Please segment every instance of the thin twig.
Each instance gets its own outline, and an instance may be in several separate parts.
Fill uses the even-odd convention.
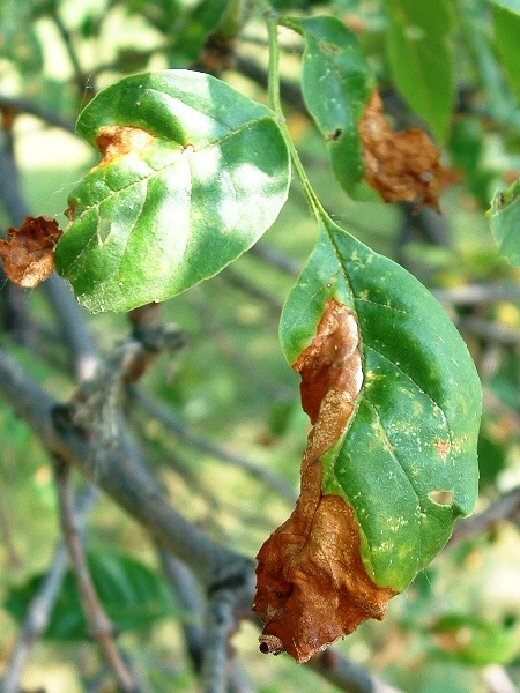
[[[158,546],[158,552],[164,571],[175,597],[185,614],[181,624],[188,655],[195,673],[199,675],[202,665],[202,656],[204,645],[204,631],[203,624],[205,616],[205,605],[199,584],[193,572],[188,568],[186,564],[176,558],[162,547]]]
[[[175,415],[172,411],[148,395],[132,389],[131,394],[136,403],[149,414],[152,418],[156,419],[183,442],[224,462],[240,469],[257,479],[275,491],[284,498],[292,503],[296,501],[297,495],[293,487],[280,477],[270,472],[259,464],[247,458],[231,452],[221,446],[191,432],[185,426]]]
[[[75,377],[80,383],[95,377],[99,362],[99,356],[97,347],[83,312],[74,298],[70,287],[66,281],[54,273],[43,285],[60,325],[61,333],[71,353]]]
[[[2,693],[18,693],[20,689],[20,681],[26,664],[34,645],[44,632],[49,622],[52,611],[61,589],[68,565],[68,549],[62,540],[58,545],[52,558],[51,565],[36,594],[29,603],[23,624],[12,652],[2,684]],[[87,484],[78,497],[75,507],[75,513],[78,530],[81,531],[88,515],[97,497],[97,491],[93,485]]]
[[[79,468],[86,477],[96,479],[96,484],[125,509],[152,534],[160,544],[190,567],[197,575],[203,585],[215,591],[227,586],[240,593],[239,607],[249,611],[254,591],[254,562],[216,542],[172,508],[166,501],[161,491],[147,470],[136,445],[123,443],[105,448],[101,464],[98,443],[76,427],[54,427],[54,413],[58,404],[20,365],[9,353],[0,348],[0,388],[17,413],[25,420],[49,451]],[[350,683],[348,665],[342,684],[338,683],[343,665],[335,669],[320,669],[321,676],[348,691]],[[362,693],[373,693],[375,687],[371,684]],[[340,662],[348,661],[340,655]]]
[[[72,67],[76,84],[82,96],[89,86],[89,80],[85,75],[74,41],[72,33],[64,22],[60,14],[59,4],[56,0],[51,3],[51,9],[50,16],[56,26],[61,38]],[[94,95],[92,90],[92,96]]]
[[[520,344],[520,330],[504,324],[475,317],[464,317],[457,321],[457,323],[461,330],[464,330],[487,341],[510,345]]]
[[[90,635],[97,640],[102,650],[107,663],[112,671],[122,691],[133,693],[137,692],[137,687],[118,650],[115,643],[116,630],[107,615],[98,597],[89,569],[83,547],[80,529],[74,507],[74,484],[69,464],[58,458],[55,463],[55,472],[58,490],[61,525],[70,556],[72,565],[75,575],[82,604],[87,621]]]
[[[241,371],[248,380],[257,382],[262,389],[268,389],[274,398],[281,400],[291,396],[294,392],[289,392],[279,379],[274,378],[261,369],[256,359],[254,359],[248,349],[244,348],[244,344],[236,345],[230,337],[226,324],[222,324],[210,302],[203,300],[196,295],[190,296],[190,300],[201,320],[203,326],[200,336],[207,342],[208,338],[216,348],[223,353],[227,360],[233,364],[237,372]]]
[[[291,258],[281,251],[263,242],[259,242],[251,248],[250,253],[260,258],[274,267],[296,277],[301,273],[302,266]]]
[[[136,445],[119,441],[106,442],[106,447],[101,447],[99,439],[79,427],[63,421],[57,422],[56,415],[60,410],[60,405],[41,385],[34,380],[8,352],[0,348],[0,387],[15,410],[30,426],[48,450],[75,465],[118,503],[147,528],[165,546],[199,573],[201,580],[206,583],[212,583],[222,566],[235,564],[240,571],[244,569],[242,556],[213,541],[203,532],[170,507],[158,486],[149,473]]]
[[[433,292],[437,299],[442,303],[454,305],[477,305],[495,302],[506,301],[520,301],[520,286],[517,284],[506,284],[502,285],[486,284],[470,284],[468,285],[463,285],[449,289],[438,289]]]
[[[480,534],[485,532],[499,523],[506,520],[513,521],[520,517],[520,488],[515,488],[504,494],[484,511],[466,519],[459,520],[455,526],[454,532],[448,546],[452,546],[463,541],[466,541]]]
[[[24,215],[18,204],[19,177],[15,161],[15,153],[12,129],[0,131],[0,198],[7,213],[11,217],[13,224],[17,226],[23,221]],[[2,318],[4,325],[18,342],[30,347],[34,344],[35,338],[29,314],[27,292],[15,284],[8,282],[6,288],[2,292],[3,313]],[[2,288],[5,284],[3,269],[0,269],[0,276]]]
[[[332,649],[328,648],[304,665],[318,673],[327,680],[348,693],[399,693],[399,689],[385,683],[362,667]]]
[[[0,94],[0,107],[8,107],[17,113],[21,113],[34,116],[49,126],[61,129],[71,134],[76,135],[74,120],[66,118],[51,110],[28,98],[16,96],[11,96],[4,94]]]
[[[230,651],[229,639],[236,626],[235,615],[236,609],[235,596],[233,590],[223,589],[214,593],[211,597],[208,604],[206,622],[206,634],[203,651],[203,659],[201,673],[201,682],[204,693],[225,693],[228,679],[228,666]]]
[[[205,621],[206,606],[196,576],[187,566],[159,546],[158,553],[162,563],[164,571],[175,597],[185,614],[181,624],[188,655],[195,673],[200,676],[202,665],[205,641],[204,625]],[[228,681],[227,688],[229,693],[251,693],[252,689],[247,678],[235,658],[230,658],[227,674]]]
[[[265,304],[272,314],[278,319],[281,313],[283,306],[283,302],[276,296],[257,284],[251,281],[234,270],[228,268],[220,274],[222,280],[241,291]]]
[[[488,386],[483,386],[483,400],[485,412],[497,414],[506,419],[510,422],[513,428],[520,429],[520,414],[515,409],[505,404]]]

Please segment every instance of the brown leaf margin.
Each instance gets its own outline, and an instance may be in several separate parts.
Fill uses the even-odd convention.
[[[329,298],[312,344],[300,355],[293,368],[302,375],[301,390],[302,404],[313,424],[302,463],[300,496],[291,517],[269,537],[258,553],[257,590],[253,607],[265,624],[260,640],[260,651],[277,654],[286,651],[302,663],[340,637],[355,630],[358,625],[369,618],[381,619],[385,616],[388,600],[397,593],[390,589],[378,587],[367,573],[361,555],[361,540],[359,526],[353,509],[342,496],[322,493],[323,456],[342,437],[354,412],[363,381],[362,362],[356,316],[344,304]]]
[[[385,201],[396,202],[400,201],[417,202],[420,207],[429,206],[439,212],[439,195],[443,188],[454,182],[455,178],[453,173],[444,168],[440,162],[441,150],[435,146],[427,133],[418,128],[411,128],[397,133],[390,125],[385,117],[383,104],[379,93],[375,89],[359,123],[359,132],[364,148],[365,176],[370,186],[378,192]]]
[[[56,245],[62,233],[57,220],[49,216],[41,216],[35,217],[27,216],[19,229],[9,228],[7,232],[7,240],[0,238],[0,256],[6,276],[13,282],[25,288],[34,288],[40,283],[52,275],[54,271],[54,254]]]

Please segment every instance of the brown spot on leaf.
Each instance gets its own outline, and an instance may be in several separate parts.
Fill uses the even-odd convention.
[[[0,240],[0,256],[2,260],[5,273],[10,280],[19,285],[28,288],[33,288],[50,276],[54,270],[54,254],[55,246],[61,235],[61,231],[56,220],[48,216],[41,216],[37,217],[26,217],[20,229],[9,228],[7,232],[8,240]]]
[[[127,155],[133,152],[139,152],[150,146],[155,137],[149,132],[139,127],[121,126],[113,125],[115,126],[105,126],[100,129],[96,139],[96,144],[103,155],[103,159],[95,168],[111,163],[114,158],[121,156]]]
[[[383,112],[383,106],[379,93],[375,90],[359,124],[360,135],[364,146],[365,174],[370,185],[387,201],[400,201],[417,202],[422,206],[429,206],[438,210],[438,200],[441,189],[451,182],[451,175],[439,162],[441,153],[425,132],[417,128],[411,128],[403,132],[395,132],[388,122]]]
[[[392,590],[377,587],[367,573],[360,552],[360,530],[353,509],[338,495],[322,495],[323,468],[321,458],[339,439],[346,429],[362,386],[363,376],[356,316],[345,306],[330,298],[312,344],[302,353],[293,367],[302,375],[301,392],[303,406],[313,422],[302,464],[300,497],[290,518],[267,539],[258,555],[258,586],[254,607],[265,623],[261,641],[261,652],[273,651],[268,643],[274,643],[277,653],[281,646],[301,663],[343,635],[350,633],[362,622],[369,618],[383,618],[388,600],[395,594]]]
[[[326,54],[334,54],[341,53],[342,48],[336,44],[323,40],[319,41],[319,47],[322,52]]]
[[[442,460],[445,461],[447,458],[451,450],[451,440],[441,440],[439,439],[434,441],[434,445]]]

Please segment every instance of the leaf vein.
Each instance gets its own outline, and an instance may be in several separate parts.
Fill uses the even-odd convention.
[[[389,310],[406,315],[410,315],[409,311],[403,310],[390,305],[382,304],[372,300],[356,296],[354,296],[356,301],[357,302],[361,301],[381,308]]]

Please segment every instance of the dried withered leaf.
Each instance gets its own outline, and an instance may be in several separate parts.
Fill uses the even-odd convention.
[[[395,132],[388,122],[383,112],[383,106],[379,93],[375,90],[359,124],[359,131],[364,147],[365,175],[370,185],[387,201],[400,201],[417,202],[422,206],[429,206],[438,210],[438,200],[441,189],[451,182],[452,176],[440,163],[440,151],[425,132],[417,128],[411,128],[403,132]]]
[[[355,401],[364,383],[356,317],[346,306],[330,298],[312,344],[300,356],[293,367],[302,375],[301,392],[303,405],[313,422],[302,464],[300,494],[294,511],[288,520],[269,537],[259,551],[257,572],[258,584],[254,608],[265,623],[259,646],[263,653],[286,651],[302,663],[344,634],[350,633],[362,622],[369,618],[383,618],[388,600],[394,595],[393,590],[378,588],[366,572],[361,556],[359,527],[353,510],[341,496],[322,493],[322,456],[342,435],[355,408]]]
[[[0,255],[5,273],[10,280],[17,284],[27,288],[33,288],[50,276],[54,270],[54,249],[62,233],[55,218],[47,216],[26,217],[20,229],[9,228],[7,232],[8,240],[0,240]]]

